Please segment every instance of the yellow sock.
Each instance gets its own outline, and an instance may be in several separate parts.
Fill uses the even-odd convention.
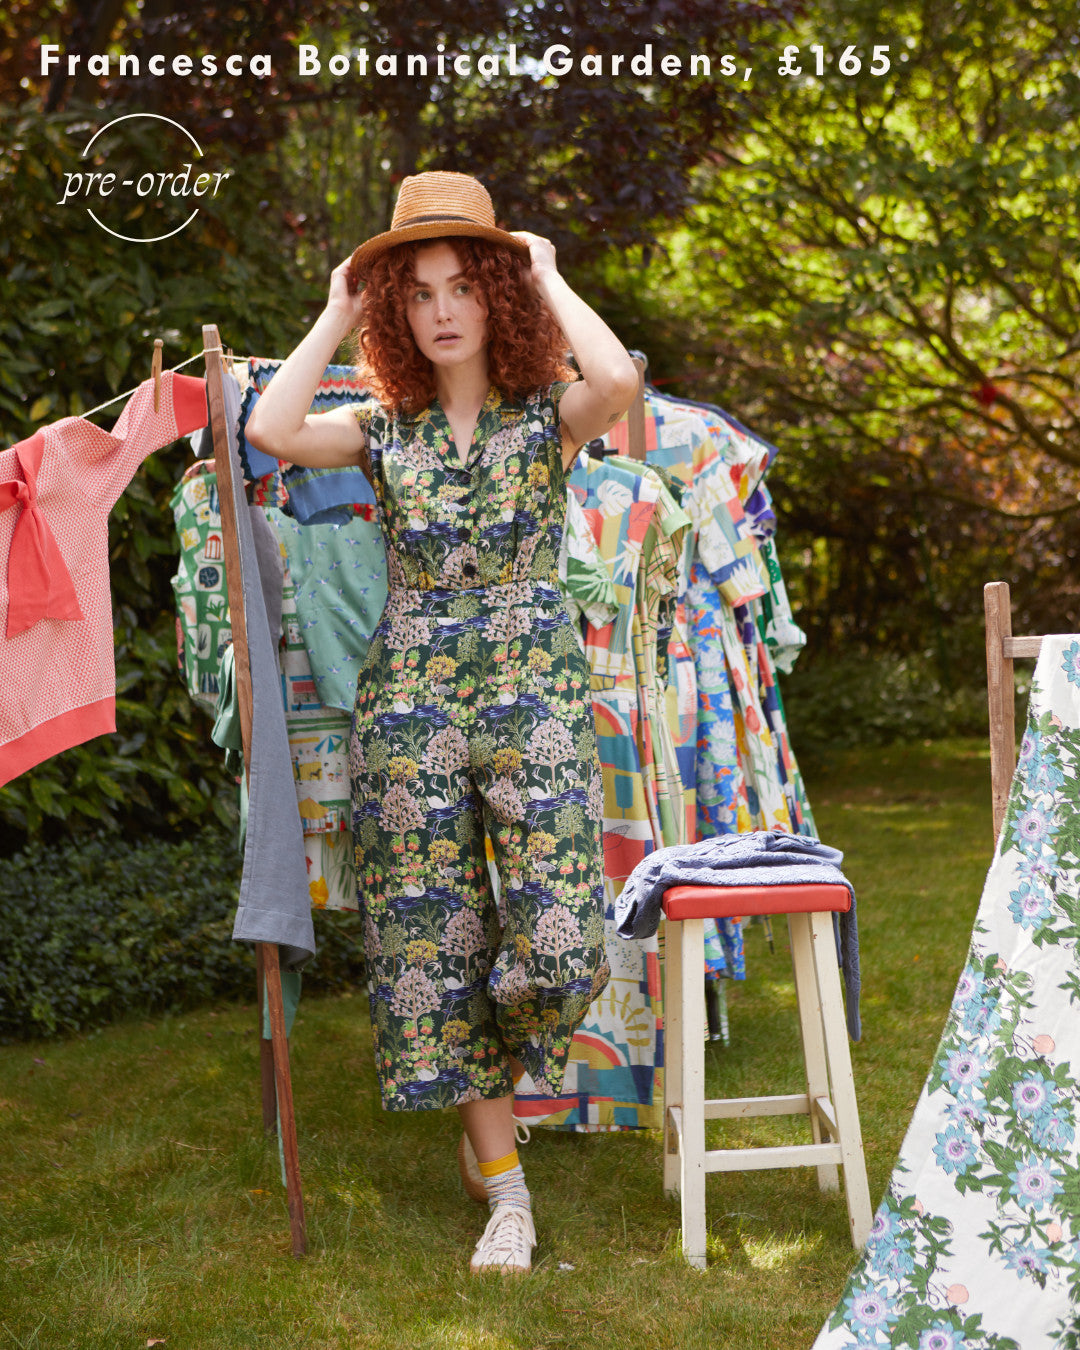
[[[492,1178],[519,1166],[519,1160],[516,1148],[509,1154],[501,1158],[487,1162],[478,1161],[478,1167],[483,1177]]]

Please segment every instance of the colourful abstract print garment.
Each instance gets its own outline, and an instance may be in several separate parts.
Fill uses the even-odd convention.
[[[1080,1341],[1080,1148],[1077,1124],[1080,1073],[1080,638],[1044,637],[1032,687],[1028,719],[1003,827],[983,891],[968,955],[957,985],[946,1026],[862,1258],[814,1350],[844,1350],[848,1347],[908,1347],[912,1350],[1074,1350]]]
[[[597,1130],[660,1126],[662,1115],[662,1029],[660,975],[656,939],[627,943],[614,934],[614,902],[632,868],[661,842],[652,768],[658,745],[651,705],[641,699],[635,643],[641,644],[638,594],[647,537],[664,487],[658,477],[614,458],[601,461],[582,455],[567,483],[582,509],[568,514],[568,525],[579,519],[587,533],[569,543],[568,551],[578,562],[567,569],[571,590],[575,574],[583,581],[579,609],[598,594],[597,571],[602,566],[610,580],[605,602],[613,605],[608,622],[586,623],[585,649],[591,672],[592,697],[603,784],[605,944],[612,971],[607,990],[592,1006],[572,1042],[562,1096],[554,1103],[530,1093],[528,1084],[520,1084],[515,1095],[515,1113],[528,1121],[566,1129]]]
[[[216,707],[219,691],[218,672],[225,649],[232,640],[224,566],[224,551],[219,501],[213,462],[201,460],[190,466],[174,489],[171,502],[179,548],[178,568],[171,580],[177,611],[176,627],[180,670],[190,697],[212,714]]]

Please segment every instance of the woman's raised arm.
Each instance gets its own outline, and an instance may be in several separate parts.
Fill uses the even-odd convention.
[[[309,411],[318,383],[344,337],[358,325],[362,309],[362,294],[351,289],[348,259],[332,271],[328,303],[308,333],[288,357],[254,405],[245,428],[245,437],[257,448],[278,459],[311,467],[333,467],[357,462],[365,438],[351,407],[346,406],[316,415]]]
[[[554,247],[548,240],[527,232],[515,232],[530,248],[531,280],[563,331],[583,377],[567,389],[560,403],[562,425],[564,465],[569,469],[581,445],[605,432],[628,409],[638,389],[638,372],[622,343],[594,310],[575,293],[557,270]]]

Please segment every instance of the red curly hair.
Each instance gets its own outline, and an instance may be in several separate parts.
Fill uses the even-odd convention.
[[[506,396],[521,396],[559,380],[576,378],[565,360],[566,341],[559,326],[528,280],[528,267],[509,250],[481,238],[455,236],[444,239],[407,242],[386,250],[366,269],[363,316],[357,332],[356,363],[378,399],[388,411],[415,414],[436,399],[434,366],[417,348],[406,314],[406,298],[415,281],[415,255],[420,248],[435,242],[447,242],[454,248],[466,278],[478,288],[487,310],[489,380]]]

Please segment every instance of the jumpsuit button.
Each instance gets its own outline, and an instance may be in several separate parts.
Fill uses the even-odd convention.
[[[475,576],[477,572],[477,566],[469,561],[462,564],[462,574],[469,577]]]

